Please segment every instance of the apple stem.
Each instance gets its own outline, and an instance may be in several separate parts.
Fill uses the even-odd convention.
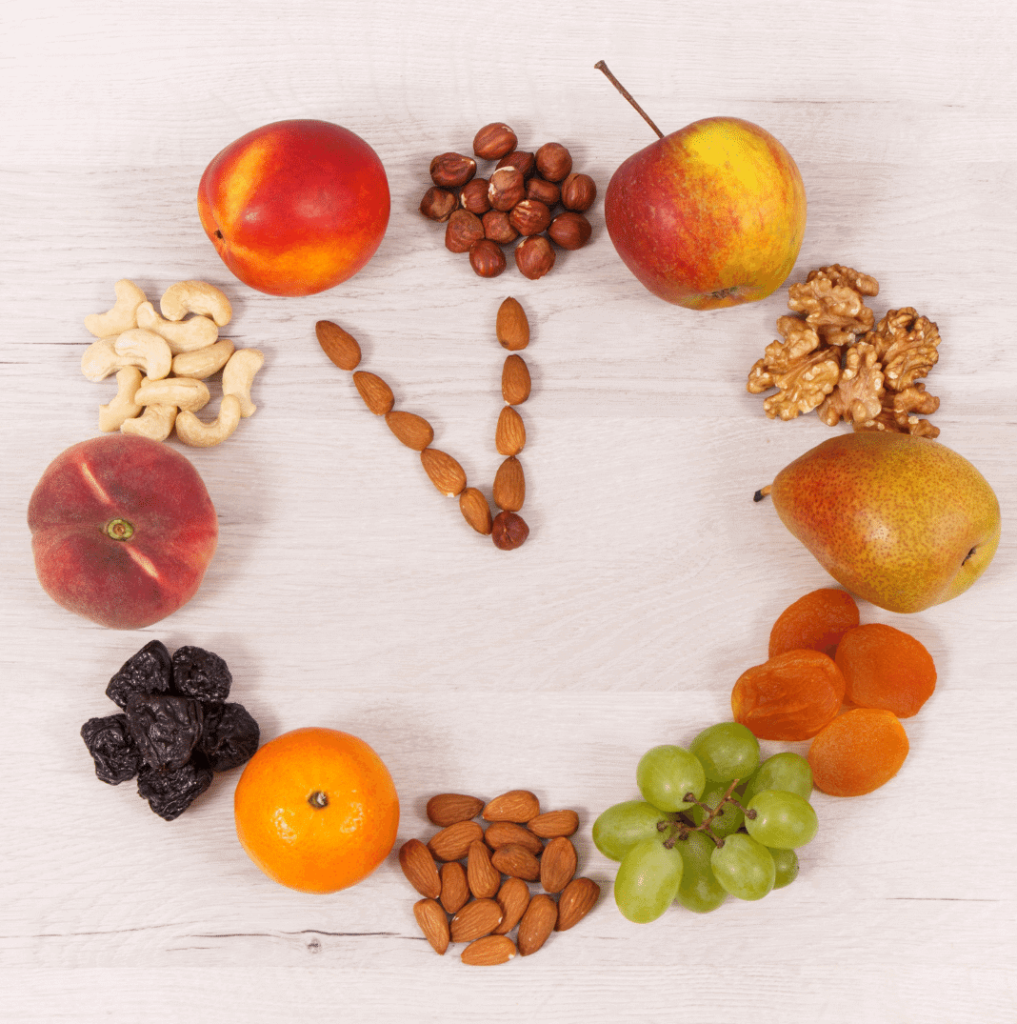
[[[664,135],[652,120],[622,84],[618,80],[609,69],[605,62],[601,60],[594,65],[595,69],[602,71],[615,87],[652,128],[659,138],[664,138]]]
[[[772,485],[766,485],[755,492],[753,498],[754,502],[760,502],[771,493]]]

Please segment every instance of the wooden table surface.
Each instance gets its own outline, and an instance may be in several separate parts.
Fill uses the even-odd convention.
[[[6,1021],[638,1021],[1010,1023],[1017,1019],[1014,672],[1017,348],[1014,5],[1004,2],[618,4],[423,5],[405,1],[39,2],[9,10],[0,49],[0,369],[3,385],[0,791],[0,1018]],[[752,493],[785,464],[834,433],[814,416],[771,422],[744,382],[785,308],[786,288],[758,304],[691,313],[650,296],[615,256],[597,201],[590,247],[564,256],[544,280],[480,279],[417,211],[433,154],[467,147],[481,124],[504,119],[530,147],[559,139],[603,190],[618,164],[653,136],[593,65],[603,58],[666,131],[711,114],[742,116],[778,136],[798,161],[809,197],[808,229],[792,279],[836,261],[877,277],[876,313],[910,304],[938,323],[944,342],[928,388],[941,397],[940,440],[974,462],[998,492],[1004,538],[990,570],[964,597],[908,617],[861,604],[863,620],[893,623],[925,642],[939,666],[938,691],[907,728],[912,752],[897,779],[863,799],[814,798],[822,825],[791,888],[702,917],[674,908],[652,926],[627,923],[612,900],[613,865],[593,848],[589,826],[604,807],[634,795],[638,756],[729,717],[729,690],[742,670],[764,660],[769,627],[780,609],[830,578]],[[99,784],[77,731],[86,718],[112,713],[104,683],[128,655],[153,638],[221,653],[265,739],[307,724],[341,728],[367,739],[390,767],[403,805],[398,841],[430,835],[423,805],[434,792],[534,789],[545,806],[578,809],[580,870],[604,886],[597,911],[532,957],[482,971],[433,954],[413,922],[414,894],[392,856],[363,884],[331,896],[301,895],[264,878],[237,844],[231,805],[237,772],[226,774],[178,821],[161,821],[132,790]],[[253,416],[221,447],[184,450],[204,479],[220,516],[220,545],[198,595],[175,615],[137,633],[106,629],[58,608],[37,584],[24,513],[35,482],[60,451],[97,433],[97,408],[114,390],[80,375],[84,315],[110,307],[114,282],[126,276],[156,297],[175,280],[201,278],[223,287],[235,305],[228,337],[266,353]],[[235,281],[202,233],[194,202],[200,172],[221,147],[258,125],[299,116],[332,120],[362,135],[384,160],[393,199],[390,227],[374,260],[350,282],[309,298],[270,298]],[[499,460],[493,444],[503,352],[493,337],[494,312],[508,293],[522,301],[533,326],[526,451],[528,544],[507,554],[473,533],[317,346],[314,321],[332,318],[361,339],[365,368],[381,374],[487,493]]]

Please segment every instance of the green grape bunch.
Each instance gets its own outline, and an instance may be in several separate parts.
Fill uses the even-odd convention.
[[[730,896],[753,902],[793,882],[800,868],[796,850],[810,842],[818,831],[818,818],[809,801],[813,788],[811,768],[804,756],[785,751],[760,762],[759,742],[749,729],[736,722],[722,722],[701,731],[686,748],[664,744],[647,751],[637,764],[636,781],[642,800],[625,800],[606,809],[593,824],[593,841],[600,852],[619,863],[613,892],[621,914],[634,923],[648,923],[660,917],[675,902],[695,913],[715,911]]]

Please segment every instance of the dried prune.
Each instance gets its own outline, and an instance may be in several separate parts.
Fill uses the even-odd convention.
[[[161,772],[144,766],[138,776],[138,794],[147,800],[152,811],[168,821],[176,818],[202,793],[210,786],[214,774],[209,767],[188,763],[180,767]]]
[[[203,754],[213,771],[226,771],[246,763],[258,749],[260,734],[259,725],[240,703],[206,705],[202,733],[197,750]]]
[[[225,661],[214,653],[195,646],[184,646],[176,650],[172,657],[173,691],[182,696],[195,698],[207,702],[224,702],[228,697],[232,681],[232,677]]]
[[[106,695],[122,709],[126,708],[131,697],[136,694],[164,693],[170,690],[173,676],[170,652],[160,640],[153,640],[147,644],[123,664],[119,671],[111,678],[106,690]]]
[[[110,716],[89,719],[81,728],[80,733],[94,762],[97,777],[105,783],[116,785],[135,777],[142,766],[141,753],[129,730],[126,714],[115,714]]]
[[[145,762],[151,768],[159,771],[179,768],[186,764],[201,734],[203,715],[200,703],[190,698],[157,694],[149,695],[138,694],[132,697],[127,707],[126,716],[131,734],[138,746]]]

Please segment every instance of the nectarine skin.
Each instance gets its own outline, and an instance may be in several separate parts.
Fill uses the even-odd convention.
[[[605,223],[616,250],[635,277],[656,296],[678,305],[703,311],[763,299],[783,283],[792,270],[802,244],[806,219],[806,194],[800,172],[786,148],[763,128],[738,118],[714,117],[697,121],[649,145],[623,162],[612,177],[605,193]]]
[[[90,439],[68,448],[48,466],[30,498],[28,516],[37,575],[45,591],[62,607],[110,628],[141,629],[176,611],[194,596],[217,546],[218,526],[215,510],[201,477],[188,459],[171,447],[143,437],[117,434]]]
[[[228,268],[243,282],[262,292],[282,296],[302,296],[324,291],[352,277],[366,265],[382,242],[390,215],[390,196],[386,174],[379,156],[362,138],[342,127],[322,120],[300,119],[269,123],[237,139],[212,159],[201,178],[196,201],[202,226]]]

